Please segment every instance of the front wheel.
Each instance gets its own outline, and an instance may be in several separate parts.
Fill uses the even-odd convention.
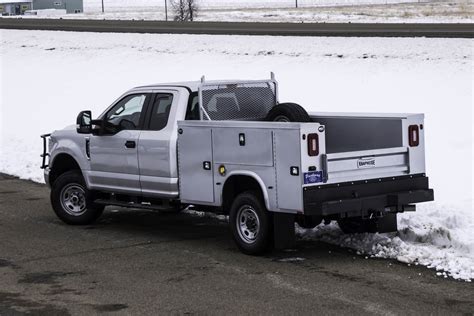
[[[229,220],[234,240],[241,251],[246,254],[253,255],[258,255],[263,253],[269,249],[272,242],[272,224],[270,214],[261,200],[256,193],[250,191],[242,193],[237,196],[232,204],[229,216]]]
[[[91,196],[91,192],[87,189],[82,174],[78,171],[74,170],[66,172],[57,178],[57,180],[53,183],[50,197],[53,208],[57,216],[65,223],[73,225],[85,225],[93,222],[102,214],[104,207],[93,203]]]

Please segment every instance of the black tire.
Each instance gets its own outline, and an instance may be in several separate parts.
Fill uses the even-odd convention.
[[[280,103],[272,108],[269,112],[266,117],[266,121],[294,122],[310,122],[312,121],[309,115],[304,108],[297,104],[293,103]]]
[[[88,190],[82,175],[79,171],[73,170],[64,173],[57,178],[52,185],[50,197],[54,212],[64,222],[71,225],[85,225],[93,223],[102,213],[104,209],[104,206],[93,203],[92,197],[92,193]]]
[[[255,192],[248,191],[238,195],[234,200],[231,207],[229,217],[229,221],[234,241],[242,252],[249,255],[259,255],[264,253],[269,250],[273,242],[272,233],[273,233],[271,215],[267,210],[263,202]],[[252,230],[252,223],[255,224],[255,220],[251,220],[254,215],[258,221],[258,227],[255,232],[254,237],[250,231]],[[247,214],[247,220],[244,224],[243,217],[243,213]],[[248,234],[245,233],[245,228],[242,228],[240,222],[242,226],[246,226]]]

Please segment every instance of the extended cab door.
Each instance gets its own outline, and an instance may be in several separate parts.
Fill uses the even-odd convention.
[[[187,104],[187,94],[186,92],[172,89],[168,90],[164,89],[159,89],[152,97],[147,113],[145,123],[145,128],[140,135],[138,146],[138,150],[140,173],[140,181],[143,195],[148,196],[171,198],[176,198],[179,194],[178,186],[177,163],[176,153],[177,131],[176,122],[178,118],[184,118]]]
[[[141,194],[141,190],[139,177],[138,154],[138,144],[139,138],[143,125],[145,108],[151,97],[151,93],[134,93],[124,97],[119,101],[101,118],[116,128],[111,128],[102,135],[90,135],[90,164],[91,168],[89,181],[92,188],[124,193]]]

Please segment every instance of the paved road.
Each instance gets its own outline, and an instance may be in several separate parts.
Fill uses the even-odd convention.
[[[474,308],[474,284],[434,277],[434,271],[419,267],[410,267],[387,260],[365,259],[346,250],[322,243],[298,241],[297,250],[290,252],[272,253],[264,257],[250,257],[239,253],[231,240],[226,224],[214,218],[185,214],[168,214],[148,211],[108,210],[96,225],[80,227],[66,226],[55,217],[49,205],[48,190],[45,186],[0,175],[0,315],[20,315],[25,313],[86,315],[110,312],[121,314],[279,314],[363,314],[386,315],[455,314],[472,315]],[[294,257],[305,258],[298,262],[285,262],[281,259]]]
[[[43,19],[29,18],[25,19],[9,18],[0,18],[0,28],[7,29],[48,30],[101,32],[151,33],[214,34],[266,35],[309,36],[353,36],[416,37],[422,36],[429,37],[459,37],[474,38],[474,24],[438,24],[408,23],[402,24],[368,23],[258,23],[226,22],[188,22],[188,23],[156,21],[96,20],[72,19]]]

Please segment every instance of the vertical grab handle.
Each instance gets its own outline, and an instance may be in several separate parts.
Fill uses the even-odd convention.
[[[43,169],[47,168],[48,166],[48,164],[46,164],[46,157],[49,157],[49,153],[47,153],[47,138],[52,134],[44,134],[39,136],[43,139],[43,154],[40,155],[41,158],[42,156],[42,163],[40,168]]]
[[[322,177],[323,183],[326,183],[328,180],[328,161],[327,154],[323,154],[321,155],[322,163],[322,170],[323,174]]]

